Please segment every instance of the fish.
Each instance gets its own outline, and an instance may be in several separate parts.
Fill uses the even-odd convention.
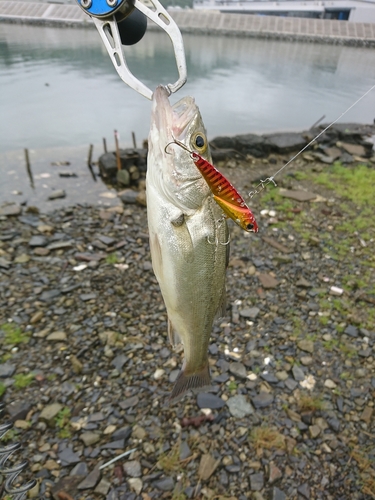
[[[176,402],[190,391],[198,392],[211,385],[208,358],[208,347],[214,320],[217,315],[225,315],[225,278],[229,255],[229,233],[227,223],[222,217],[222,211],[213,198],[210,188],[184,148],[170,146],[166,153],[166,147],[174,137],[191,150],[197,137],[204,140],[199,153],[208,161],[212,162],[206,132],[199,109],[193,97],[184,97],[172,106],[166,89],[159,85],[153,94],[150,131],[148,141],[148,151],[146,185],[147,215],[152,266],[161,290],[168,317],[168,337],[173,346],[181,342],[184,349],[183,364],[169,398],[169,402]]]

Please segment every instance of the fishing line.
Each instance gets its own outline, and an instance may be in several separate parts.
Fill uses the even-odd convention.
[[[253,190],[248,193],[248,196],[251,200],[256,194],[259,194],[268,184],[273,183],[276,188],[277,185],[274,178],[293,162],[297,157],[309,147],[321,136],[331,127],[356,105],[375,88],[375,85],[374,85],[369,89],[360,97],[344,111],[341,115],[332,122],[305,146],[296,154],[285,164],[272,176],[260,181],[260,182]]]

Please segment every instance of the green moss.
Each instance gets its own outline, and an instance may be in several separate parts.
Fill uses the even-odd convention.
[[[108,254],[105,260],[107,264],[114,264],[118,263],[118,258],[116,253],[110,253],[112,254]]]
[[[0,384],[0,398],[6,391],[6,387],[1,381]]]
[[[17,389],[21,389],[27,387],[31,384],[35,377],[36,376],[32,373],[27,373],[29,374],[18,374],[14,376],[15,381],[14,386]]]
[[[58,435],[61,439],[71,438],[70,424],[71,412],[69,408],[68,407],[64,407],[57,415],[55,419],[56,426],[59,430]]]
[[[229,392],[230,391],[232,391],[237,389],[237,385],[235,381],[230,381],[228,385]]]
[[[4,344],[12,345],[16,345],[22,343],[27,343],[30,339],[29,335],[25,334],[18,326],[13,323],[6,323],[1,325],[1,329],[5,333],[4,340]]]

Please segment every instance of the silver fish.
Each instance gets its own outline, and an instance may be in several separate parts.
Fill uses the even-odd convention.
[[[228,229],[221,210],[214,200],[209,187],[190,157],[189,152],[178,146],[169,143],[176,139],[211,162],[211,157],[205,130],[199,110],[192,97],[185,97],[171,107],[167,91],[161,86],[154,91],[153,98],[146,183],[147,209],[151,255],[154,272],[159,283],[168,314],[168,336],[173,345],[181,341],[184,348],[184,361],[169,400],[177,401],[189,390],[199,390],[210,385],[210,377],[207,351],[215,315],[225,310],[225,275],[229,252]]]

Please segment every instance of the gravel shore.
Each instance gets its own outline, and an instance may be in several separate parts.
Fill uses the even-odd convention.
[[[188,397],[170,408],[165,404],[182,362],[182,350],[173,351],[167,339],[167,316],[150,261],[146,208],[135,204],[102,209],[81,205],[40,215],[15,206],[3,207],[0,217],[0,395],[15,426],[6,436],[6,443],[20,441],[24,445],[12,460],[29,459],[29,466],[22,479],[38,479],[30,498],[127,500],[172,499],[282,500],[286,499],[363,500],[375,497],[375,439],[374,416],[375,374],[375,320],[374,199],[366,196],[363,184],[355,195],[351,191],[363,181],[356,177],[364,168],[365,184],[373,186],[374,167],[340,167],[353,176],[346,178],[341,170],[315,162],[306,154],[275,190],[268,187],[250,202],[261,232],[249,235],[231,224],[231,255],[227,275],[227,315],[215,324],[209,349],[213,389],[208,393]],[[225,173],[244,193],[259,176],[275,172],[282,157],[254,163],[252,171],[239,162]],[[135,449],[130,455],[100,469],[102,465],[126,451]]]

